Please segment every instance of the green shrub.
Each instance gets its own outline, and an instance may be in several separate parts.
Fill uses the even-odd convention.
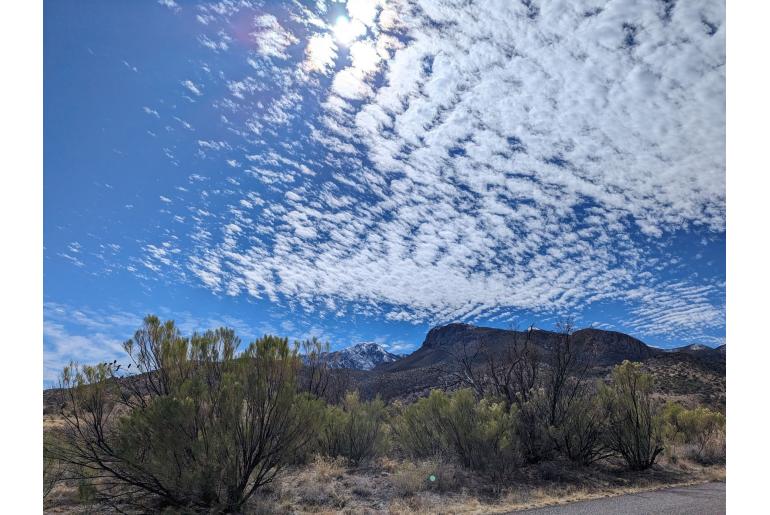
[[[685,443],[685,429],[682,424],[683,419],[682,414],[687,411],[685,407],[678,403],[671,401],[664,406],[661,415],[664,426],[664,436],[666,441],[672,443]]]
[[[348,392],[340,406],[327,406],[320,436],[320,451],[329,457],[343,457],[356,464],[366,459],[376,456],[383,445],[383,423],[385,419],[385,405],[379,398],[368,402],[362,402],[357,392]]]
[[[297,392],[296,379],[300,361],[285,339],[269,336],[257,340],[238,356],[234,355],[239,342],[232,330],[221,329],[183,339],[172,322],[161,323],[156,317],[147,317],[142,328],[124,346],[139,374],[127,380],[117,381],[112,364],[89,367],[69,366],[62,374],[65,428],[57,433],[57,445],[50,445],[49,456],[96,472],[104,479],[98,483],[83,479],[96,498],[112,501],[119,497],[152,512],[170,508],[186,511],[215,511],[238,512],[259,487],[271,481],[281,467],[305,447],[317,430],[322,412],[320,401]]]
[[[412,457],[427,457],[441,455],[452,457],[465,467],[486,476],[496,482],[500,482],[511,476],[522,462],[515,430],[516,420],[515,407],[507,411],[503,402],[487,398],[478,401],[471,389],[464,389],[449,395],[435,389],[428,398],[421,399],[405,409],[394,425],[394,431],[399,447]]]
[[[665,424],[665,433],[668,440],[674,444],[684,444],[690,447],[692,458],[701,463],[708,464],[723,462],[725,457],[725,418],[723,414],[703,407],[688,410],[678,404],[671,402],[666,405],[663,412],[663,417]]]
[[[643,470],[652,466],[663,449],[663,424],[652,398],[652,376],[641,371],[641,364],[625,361],[613,369],[611,385],[604,385],[600,391],[600,400],[607,418],[606,443],[608,448],[621,456],[631,470]]]
[[[443,391],[433,390],[428,397],[422,398],[405,407],[397,406],[396,413],[392,416],[391,425],[392,436],[397,449],[407,457],[414,459],[424,459],[449,455],[449,445],[446,434],[439,422],[448,410],[449,398]]]

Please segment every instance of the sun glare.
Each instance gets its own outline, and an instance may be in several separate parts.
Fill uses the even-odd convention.
[[[364,34],[367,28],[358,20],[352,20],[352,21],[345,16],[339,16],[337,19],[333,27],[335,38],[338,42],[344,45],[348,45],[356,39]]]

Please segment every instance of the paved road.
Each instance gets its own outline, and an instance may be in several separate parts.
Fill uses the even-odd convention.
[[[643,493],[626,495],[589,501],[579,502],[558,506],[516,512],[531,515],[627,515],[720,515],[726,512],[725,482],[716,482],[696,486],[673,488]]]

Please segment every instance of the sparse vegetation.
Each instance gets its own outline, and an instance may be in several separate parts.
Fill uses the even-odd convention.
[[[643,472],[662,482],[683,482],[689,477],[682,467],[698,470],[724,462],[724,415],[706,408],[663,403],[653,395],[653,377],[639,364],[626,361],[615,367],[604,381],[588,373],[592,366],[590,347],[574,345],[570,326],[564,326],[558,343],[546,353],[536,352],[530,341],[531,330],[502,351],[496,362],[484,352],[469,349],[458,368],[453,378],[469,377],[474,385],[448,391],[437,389],[411,402],[363,399],[358,391],[339,392],[348,383],[343,374],[336,377],[320,357],[328,348],[316,339],[290,345],[287,339],[265,335],[239,351],[240,341],[231,329],[218,329],[184,338],[173,324],[148,316],[143,325],[124,346],[135,374],[122,376],[116,363],[66,367],[62,376],[62,388],[56,391],[58,410],[49,410],[45,446],[44,491],[50,503],[68,489],[77,504],[98,509],[109,504],[125,511],[242,512],[278,512],[295,503],[315,509],[348,510],[389,491],[391,512],[431,511],[429,496],[458,495],[486,496],[516,507],[542,485],[567,495],[558,485],[579,484],[582,477],[606,478]],[[649,471],[664,453],[666,464],[676,463],[677,472]]]
[[[684,452],[691,458],[703,464],[725,463],[725,418],[723,414],[701,407],[688,410],[679,404],[671,402],[666,405],[663,414],[667,439],[672,446],[684,447]]]

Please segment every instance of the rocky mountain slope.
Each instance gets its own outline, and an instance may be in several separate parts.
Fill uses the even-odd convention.
[[[624,333],[588,328],[575,331],[571,337],[576,349],[593,349],[594,376],[598,381],[608,374],[612,366],[627,360],[642,362],[655,377],[659,393],[664,396],[693,397],[717,406],[724,403],[725,347],[715,349],[707,346],[689,346],[667,350],[654,347]],[[489,355],[493,357],[502,352],[509,343],[522,344],[527,336],[526,332],[474,326],[467,324],[450,324],[430,329],[420,348],[413,353],[400,359],[376,366],[370,371],[357,377],[355,383],[365,396],[379,395],[387,400],[396,398],[410,400],[426,394],[433,388],[444,388],[446,379],[441,370],[451,366],[456,357],[465,353],[472,355],[477,347],[482,349],[475,359],[481,366]],[[557,343],[561,334],[544,330],[533,330],[529,336],[529,342],[540,354],[547,354]]]
[[[331,367],[336,368],[344,368],[356,370],[370,370],[379,365],[395,362],[401,357],[389,352],[381,345],[370,342],[363,342],[347,348],[325,354],[325,358]]]
[[[379,368],[383,371],[399,371],[422,367],[435,366],[452,359],[453,355],[480,345],[489,353],[501,352],[510,342],[523,343],[527,336],[526,332],[474,326],[467,324],[448,324],[430,330],[420,348],[410,355],[388,365]],[[585,348],[590,344],[596,349],[596,365],[611,365],[619,363],[626,359],[640,361],[656,355],[664,351],[647,345],[637,339],[623,333],[588,328],[575,331],[572,338],[577,347]],[[561,335],[555,332],[535,329],[529,335],[530,343],[543,352],[548,352],[557,342]]]

